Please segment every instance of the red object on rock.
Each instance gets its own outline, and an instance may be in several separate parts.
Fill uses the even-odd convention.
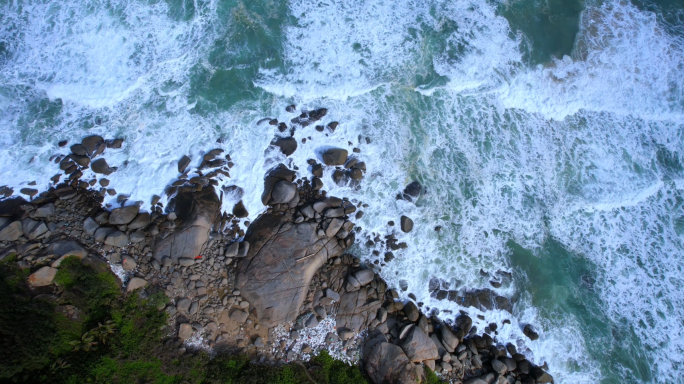
[[[203,256],[199,255],[194,258],[195,259],[201,259],[202,257]]]

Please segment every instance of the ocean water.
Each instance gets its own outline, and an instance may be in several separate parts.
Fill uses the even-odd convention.
[[[301,176],[308,175],[306,160],[325,144],[359,149],[369,171],[360,186],[334,185],[329,169],[324,176],[325,190],[368,203],[354,253],[372,263],[377,258],[365,244],[366,235],[394,233],[410,245],[380,272],[393,287],[404,286],[429,308],[458,311],[458,304],[429,297],[428,282],[433,277],[444,279],[458,289],[491,287],[480,271],[512,274],[496,292],[518,299],[513,312],[468,310],[482,330],[492,320],[499,324],[497,340],[513,343],[538,365],[546,362],[557,383],[683,383],[684,337],[684,5],[681,1],[558,0],[466,1],[279,1],[0,0],[0,185],[22,187],[34,180],[43,189],[59,168],[48,158],[68,151],[56,145],[60,139],[75,141],[88,134],[126,138],[122,149],[105,151],[108,163],[120,169],[109,177],[117,192],[146,203],[175,178],[177,160],[186,153],[197,163],[205,151],[223,147],[236,164],[221,186],[239,185],[252,219],[263,209],[260,202],[263,172],[279,161],[299,168]],[[255,124],[265,116],[290,121],[284,106],[294,103],[300,109],[329,108],[323,122],[340,121],[335,133],[321,134],[311,126],[295,130],[300,148],[288,159],[268,146],[275,133],[272,126]],[[411,180],[419,180],[428,190],[416,203],[394,198]],[[415,229],[407,235],[386,224],[404,214],[415,219]],[[520,331],[527,322],[536,326],[541,338],[530,342]],[[239,197],[226,193],[223,207],[229,210]]]

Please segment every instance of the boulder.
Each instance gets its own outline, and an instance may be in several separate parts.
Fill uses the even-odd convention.
[[[325,229],[325,233],[328,238],[331,238],[335,236],[342,227],[344,223],[344,219],[335,218],[330,221],[329,226]]]
[[[49,203],[36,209],[34,212],[33,217],[38,218],[46,218],[51,215],[54,215],[55,211],[55,207],[53,203]]]
[[[532,376],[533,376],[537,383],[544,384],[549,383],[553,383],[554,381],[552,376],[539,367],[535,367],[532,372]]]
[[[105,240],[105,244],[117,247],[124,247],[130,243],[129,238],[127,234],[123,232],[119,231],[115,231],[107,236]]]
[[[497,359],[492,359],[491,364],[493,371],[498,373],[499,375],[503,375],[507,372],[508,368],[507,367],[504,363]]]
[[[447,324],[441,324],[440,328],[440,332],[441,340],[442,344],[449,353],[453,353],[458,345],[459,343],[459,339],[451,330]]]
[[[93,236],[95,232],[99,227],[99,224],[93,219],[89,217],[84,221],[83,225],[83,229],[84,233],[90,236]]]
[[[366,358],[365,366],[368,375],[374,383],[379,384],[389,383],[398,384],[414,384],[422,382],[424,378],[421,378],[415,367],[409,360],[400,347],[386,342],[381,342],[376,344]]]
[[[435,360],[440,358],[437,347],[427,334],[419,327],[411,327],[411,329],[399,345],[403,350],[410,361],[414,363],[426,360]]]
[[[117,208],[111,211],[109,218],[109,223],[113,225],[125,225],[130,223],[135,219],[139,212],[139,206],[136,204],[133,205]]]
[[[117,232],[116,228],[108,227],[100,227],[95,231],[94,236],[94,240],[98,242],[104,242],[107,237],[112,233]]]
[[[59,241],[52,244],[48,247],[48,251],[58,256],[76,256],[80,258],[84,258],[88,255],[88,251],[78,243],[74,241]]]
[[[368,295],[368,291],[366,287],[362,287],[359,289],[351,292],[347,292],[342,295],[339,302],[339,307],[337,313],[337,327],[342,327],[353,331],[359,333],[368,327],[370,323],[376,316],[382,304],[380,300],[369,299]]]
[[[275,184],[272,191],[271,195],[273,204],[281,204],[286,203],[293,199],[297,192],[297,188],[294,183],[283,180]]]
[[[472,327],[472,320],[468,315],[461,314],[456,317],[454,327],[455,332],[454,334],[460,342],[467,335]]]
[[[33,287],[38,287],[47,286],[52,284],[58,270],[54,268],[48,266],[44,266],[29,276],[28,279],[29,284]]]
[[[225,251],[224,255],[227,257],[236,257],[238,254],[239,247],[239,243],[238,241],[234,241],[234,242],[228,245]]]
[[[130,234],[130,241],[133,243],[138,243],[144,240],[146,235],[144,231],[140,229],[138,229]]]
[[[146,212],[142,212],[144,213],[140,213],[127,225],[128,229],[136,229],[143,228],[150,224],[151,218],[150,214]]]
[[[191,159],[187,156],[183,156],[178,162],[178,172],[180,173],[184,173],[187,167],[190,163]]]
[[[0,231],[0,241],[15,241],[23,235],[23,230],[21,221],[15,221],[10,224],[1,230]]]
[[[244,218],[248,217],[249,213],[248,212],[244,205],[242,200],[239,201],[239,202],[234,205],[232,212],[235,217],[240,218]]]
[[[373,269],[369,268],[367,269],[361,270],[354,273],[353,275],[360,285],[361,286],[363,286],[371,282],[374,278],[374,273]]]
[[[176,305],[177,310],[182,313],[186,314],[189,313],[189,309],[192,303],[190,299],[186,298],[182,298],[180,299],[179,299]]]
[[[248,313],[242,310],[238,309],[233,309],[230,313],[229,317],[231,320],[241,324],[245,322],[247,319],[249,315]]]
[[[420,183],[417,181],[413,181],[406,186],[403,192],[407,195],[415,199],[415,198],[419,197],[422,191],[422,187]]]
[[[189,258],[193,259],[200,254],[203,248],[208,241],[211,227],[219,215],[220,203],[213,186],[210,185],[197,192],[194,188],[184,187],[180,188],[174,198],[178,225],[174,232],[164,239],[158,239],[154,248],[154,257],[160,262],[165,257],[169,257],[176,262],[181,258]]]
[[[109,167],[109,166],[104,158],[100,158],[95,160],[90,164],[91,169],[95,172],[95,173],[108,175],[112,173],[113,169]]]
[[[29,240],[33,240],[39,237],[48,231],[48,229],[45,223],[41,221],[35,221],[30,219],[26,219],[22,221],[22,225],[24,234]]]
[[[133,271],[137,266],[137,264],[134,258],[130,256],[127,255],[122,258],[122,266],[125,271]]]
[[[307,295],[310,281],[320,267],[331,258],[340,256],[344,250],[339,244],[336,238],[317,238],[317,222],[303,222],[295,225],[293,215],[289,212],[283,215],[278,213],[266,213],[261,215],[250,225],[244,239],[251,245],[245,257],[239,263],[236,280],[236,287],[256,311],[261,325],[266,328],[295,320],[302,304]]]
[[[401,226],[401,230],[406,233],[410,232],[413,228],[413,220],[406,216],[401,216],[400,221]]]
[[[538,333],[535,330],[531,324],[526,324],[523,329],[523,333],[531,340],[534,341],[538,339],[539,337]]]
[[[184,341],[192,337],[193,331],[192,325],[188,323],[182,323],[179,325],[178,336],[181,341]]]
[[[348,152],[346,149],[338,148],[326,148],[320,152],[320,159],[325,165],[332,166],[340,166],[345,164],[347,160],[348,156]]]
[[[413,301],[409,301],[404,307],[403,310],[407,317],[411,322],[416,322],[420,316],[420,312],[419,310]]]
[[[83,153],[89,156],[92,156],[100,146],[105,144],[104,139],[100,136],[96,135],[92,135],[84,138],[81,143],[86,153]]]
[[[131,292],[135,290],[146,286],[147,285],[147,281],[141,278],[137,277],[133,277],[128,283],[127,288],[127,292]]]
[[[289,156],[296,151],[297,147],[297,143],[296,139],[292,137],[288,137],[284,138],[283,137],[279,137],[274,139],[271,143],[272,146],[278,147],[285,156]]]

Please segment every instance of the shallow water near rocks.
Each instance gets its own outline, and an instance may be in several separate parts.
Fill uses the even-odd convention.
[[[557,383],[680,383],[684,357],[683,290],[684,220],[684,9],[679,2],[573,1],[362,1],[358,2],[186,1],[0,1],[0,184],[20,188],[35,180],[42,189],[59,170],[49,156],[69,153],[56,142],[67,138],[71,144],[88,134],[126,138],[121,150],[107,150],[107,162],[119,170],[108,177],[116,191],[147,203],[177,176],[177,160],[186,153],[198,164],[203,153],[217,147],[229,152],[235,164],[222,186],[236,185],[244,189],[244,202],[252,220],[264,208],[260,201],[264,171],[281,161],[298,168],[301,176],[309,176],[306,162],[322,146],[358,147],[368,170],[359,188],[333,185],[330,169],[323,177],[326,191],[370,204],[359,223],[366,235],[394,233],[407,245],[380,273],[407,298],[409,293],[447,318],[460,309],[486,317],[474,323],[481,331],[490,321],[499,323],[497,340],[516,343],[536,364],[546,362]],[[436,276],[459,288],[487,288],[495,275],[503,282],[497,293],[519,298],[512,314],[499,310],[481,311],[430,297],[428,281]],[[319,133],[313,125],[295,130],[299,149],[288,159],[268,146],[275,132],[273,125],[255,123],[266,116],[287,122],[296,115],[284,111],[292,103],[300,110],[326,107],[329,113],[320,123],[341,122],[335,132]],[[412,180],[420,181],[427,190],[414,204],[394,198]],[[353,253],[371,263],[384,258],[384,249],[377,258],[360,235]],[[416,223],[410,235],[386,224],[409,215]],[[536,325],[540,339],[531,342],[521,332],[527,322]],[[229,210],[240,197],[226,193],[223,207]],[[498,270],[512,273],[509,281]]]

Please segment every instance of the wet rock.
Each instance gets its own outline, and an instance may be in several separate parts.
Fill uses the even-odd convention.
[[[405,216],[401,216],[400,221],[401,226],[401,230],[406,233],[410,232],[413,228],[414,223],[413,222],[409,217]]]
[[[104,158],[100,158],[100,159],[95,160],[91,163],[90,167],[95,173],[108,175],[112,173],[114,168],[110,168],[108,164]]]
[[[178,172],[183,174],[190,163],[191,159],[187,156],[184,155],[178,162]]]
[[[325,235],[329,238],[331,238],[335,236],[342,227],[344,223],[343,219],[336,218],[331,220],[328,226],[325,230]]]
[[[317,163],[312,166],[312,174],[316,177],[321,178],[323,175],[323,169],[322,165]]]
[[[21,190],[20,188],[20,193],[27,195],[31,197],[35,196],[38,192],[38,190],[37,189],[27,188],[22,188]]]
[[[78,243],[74,241],[68,241],[59,241],[52,244],[48,247],[48,251],[52,253],[57,256],[76,256],[82,259],[88,255],[88,251]]]
[[[320,154],[321,160],[325,165],[332,166],[339,166],[344,165],[347,160],[348,155],[348,151],[346,149],[338,148],[328,148],[323,150]]]
[[[239,201],[239,202],[234,205],[232,212],[235,217],[240,218],[244,218],[248,217],[249,214],[244,205],[242,200]]]
[[[75,163],[82,167],[86,167],[89,166],[90,162],[91,161],[89,157],[85,156],[81,156],[73,154],[69,156]],[[69,173],[68,170],[67,168],[67,173]]]
[[[536,332],[534,328],[531,324],[526,324],[523,329],[523,333],[531,340],[534,341],[538,339],[539,337],[538,333]]]
[[[58,270],[55,268],[44,266],[34,273],[29,276],[28,279],[29,284],[33,287],[38,287],[47,286],[52,284]]]
[[[418,181],[414,181],[412,182],[406,186],[403,192],[407,195],[415,199],[419,197],[422,191],[422,187],[420,183]]]
[[[86,152],[85,155],[92,156],[100,146],[105,144],[104,140],[101,136],[93,135],[84,138],[81,143],[84,148]]]
[[[459,341],[462,341],[463,339],[468,333],[472,327],[472,320],[468,315],[461,314],[456,317],[454,327],[455,331],[455,335]]]
[[[310,315],[305,322],[305,326],[309,328],[313,328],[317,326],[318,326],[319,323],[315,315]]]
[[[278,147],[285,156],[289,156],[296,151],[297,147],[297,140],[292,137],[285,137],[287,138],[278,137],[271,142],[271,145]]]
[[[87,154],[87,152],[85,148],[82,144],[75,144],[71,146],[70,149],[72,153],[78,156],[86,156]]]
[[[281,204],[289,202],[294,197],[297,192],[296,184],[283,180],[275,184],[271,196],[274,204]]]
[[[136,204],[115,209],[111,211],[111,212],[108,220],[110,224],[117,225],[124,225],[128,224],[135,219],[139,212],[139,206]]]

